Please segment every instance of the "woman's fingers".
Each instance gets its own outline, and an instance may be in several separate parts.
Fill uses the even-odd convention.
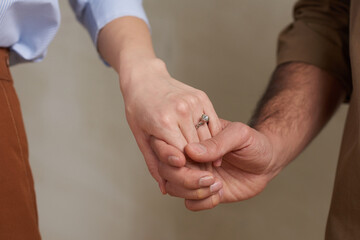
[[[165,120],[160,121],[160,125],[156,126],[157,127],[152,126],[149,130],[149,133],[159,139],[162,139],[169,144],[177,148],[182,151],[184,151],[184,147],[189,143],[184,136],[180,129],[178,125],[178,119],[176,119],[176,116],[172,116],[172,117]]]
[[[183,135],[184,136],[188,143],[199,142],[199,138],[194,124],[193,125],[193,121],[191,115],[188,118],[181,121],[179,121],[179,127]]]
[[[198,211],[202,210],[211,209],[215,207],[221,202],[221,198],[220,193],[216,193],[202,200],[192,200],[186,199],[185,201],[185,205],[189,210],[194,211]]]
[[[170,166],[161,162],[160,161],[159,168],[159,172],[160,176],[166,180],[166,181],[183,188],[194,190],[199,188],[208,187],[215,183],[215,178],[211,172],[195,169],[184,167],[179,168]]]
[[[199,137],[200,141],[204,141],[210,138],[211,138],[211,134],[207,124],[205,122],[204,124],[198,127],[197,129],[197,133]],[[211,168],[212,163],[206,163],[204,164],[199,164],[201,168],[202,169],[210,171],[212,171],[212,166]]]
[[[207,123],[202,124],[204,125],[199,126],[196,130],[197,130],[197,134],[199,138],[200,141],[203,141],[208,139],[211,138],[211,134],[208,126]],[[197,121],[199,122],[199,117]]]
[[[169,144],[168,144],[164,141],[157,138],[151,135],[150,140],[150,144],[152,149],[155,153],[160,161],[166,164],[170,165],[174,167],[181,167],[185,166],[186,162],[186,159],[183,153],[177,148]]]
[[[222,187],[222,183],[218,181],[209,187],[200,188],[196,189],[188,189],[183,187],[176,184],[172,184],[171,182],[167,182],[165,186],[166,186],[166,192],[170,195],[175,197],[179,197],[191,200],[201,200],[207,198],[212,195],[218,193],[218,192]]]
[[[165,142],[154,137],[150,137],[150,142],[153,150],[156,154],[157,158],[160,160],[158,168],[160,177],[166,181],[165,192],[173,196],[189,199],[195,199],[197,200],[209,197],[210,195],[215,194],[222,188],[222,183],[216,180],[212,173],[210,172],[194,168],[182,167],[186,162],[185,157],[181,151]]]
[[[152,149],[150,145],[147,140],[141,139],[137,139],[138,144],[141,151],[143,155],[149,171],[153,178],[158,182],[160,190],[163,194],[166,194],[165,185],[166,182],[164,178],[160,176],[159,171],[159,160],[156,155],[154,151]]]
[[[193,117],[194,113],[200,112],[199,111],[199,104],[194,96],[190,96],[186,99],[179,99],[176,105],[176,106],[175,110],[178,117],[178,121],[177,122],[180,129],[183,135],[189,144],[190,143],[195,142],[199,142],[199,140],[196,129],[194,123]]]
[[[203,103],[203,109],[204,113],[208,115],[210,118],[208,124],[209,129],[212,137],[216,135],[221,131],[222,127],[221,128],[221,123],[214,108],[212,103],[206,93],[200,91],[200,97]]]
[[[212,138],[213,137],[220,133],[222,129],[222,124],[216,113],[213,106],[209,99],[209,104],[204,107],[204,111],[213,117],[210,120],[209,118],[208,126],[211,133]],[[219,158],[213,162],[213,166],[216,167],[220,167],[222,163],[222,158]]]
[[[209,126],[208,124],[204,124],[197,129],[200,142],[204,141],[211,138],[212,136],[211,132],[210,131]],[[219,158],[212,163],[214,167],[220,167],[222,163],[222,158]],[[217,121],[219,119],[214,119],[214,121]],[[220,121],[219,122],[220,124]]]
[[[180,129],[188,143],[197,142],[200,140],[205,140],[215,135],[221,131],[221,124],[219,119],[208,96],[202,91],[198,90],[193,91],[193,95],[190,95],[185,98],[181,98],[177,100],[175,110],[178,117],[178,122]],[[205,113],[211,120],[207,123],[204,122],[203,125],[196,128],[197,124],[202,121],[202,117]]]

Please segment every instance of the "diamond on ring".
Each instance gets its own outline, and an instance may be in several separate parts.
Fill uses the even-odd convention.
[[[208,115],[204,114],[202,114],[202,115],[199,122],[196,124],[195,128],[198,129],[198,128],[206,123],[208,123],[210,118],[209,117]]]
[[[205,114],[204,114],[201,116],[201,120],[199,121],[207,122],[205,123],[209,122],[209,116]]]

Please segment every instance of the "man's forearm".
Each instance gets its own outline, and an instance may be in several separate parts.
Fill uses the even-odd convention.
[[[260,101],[253,117],[250,122],[250,126],[265,134],[273,144],[274,158],[271,164],[274,169],[278,172],[300,153],[328,121],[345,97],[345,92],[339,81],[328,73],[312,65],[301,63],[288,63],[278,67],[274,73],[270,83],[264,95]]]

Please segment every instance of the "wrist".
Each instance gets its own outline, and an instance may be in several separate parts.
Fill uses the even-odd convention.
[[[138,65],[142,62],[149,61],[153,60],[157,58],[153,50],[145,47],[143,48],[139,47],[133,48],[135,47],[125,47],[127,48],[120,49],[117,54],[116,58],[117,60],[115,64],[113,67],[118,74],[121,75],[128,72],[130,70]]]
[[[120,63],[117,72],[118,72],[120,87],[123,94],[124,98],[131,93],[135,93],[137,89],[145,88],[144,85],[149,84],[153,85],[157,82],[166,79],[170,76],[167,70],[166,65],[163,61],[155,56],[143,55],[136,55],[134,54],[129,56],[124,54],[120,56]]]
[[[265,172],[269,175],[269,181],[281,172],[292,159],[291,149],[291,145],[288,141],[287,143],[282,136],[277,135],[265,128],[257,127],[256,130],[263,135],[269,144],[271,148],[271,156],[270,161],[267,168]]]

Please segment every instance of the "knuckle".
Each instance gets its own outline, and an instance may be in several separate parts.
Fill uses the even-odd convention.
[[[243,136],[247,138],[251,135],[251,128],[249,126],[245,125],[243,127]]]
[[[239,122],[235,122],[231,123],[233,124],[235,130],[239,131],[242,130],[243,126],[243,124]]]
[[[239,134],[243,140],[246,139],[246,140],[250,138],[251,136],[252,129],[249,126],[239,122],[232,123],[234,124],[234,131],[238,133],[239,133]]]
[[[159,118],[159,122],[161,127],[163,128],[166,127],[164,128],[169,128],[171,127],[173,123],[172,118],[173,117],[168,114],[162,114]]]
[[[241,131],[241,135],[243,139],[247,142],[251,141],[253,136],[252,134],[252,130],[249,126],[245,125],[243,125]]]
[[[188,96],[187,96],[186,100],[193,106],[197,105],[198,101],[199,101],[197,96],[195,95],[190,95]]]
[[[200,100],[204,101],[205,99],[205,101],[209,100],[208,96],[207,95],[204,91],[200,90],[198,90],[197,95]]]
[[[162,70],[165,69],[166,69],[166,63],[160,59],[154,59],[153,61],[154,67],[157,67]]]
[[[235,122],[233,123],[234,125],[234,129],[239,132],[242,132],[242,134],[247,134],[249,130],[247,127],[248,126],[240,122]]]
[[[176,104],[176,112],[181,115],[186,116],[189,114],[190,108],[189,104],[187,102],[183,101],[178,101]]]

